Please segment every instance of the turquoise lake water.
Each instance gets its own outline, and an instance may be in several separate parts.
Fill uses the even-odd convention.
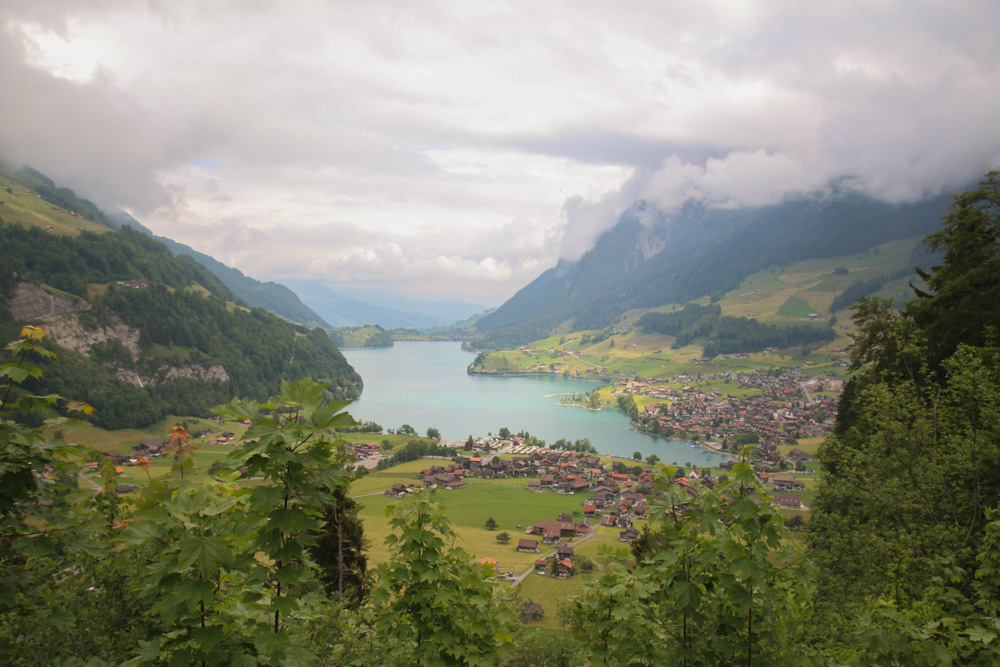
[[[447,440],[496,434],[503,426],[515,433],[523,430],[550,443],[561,438],[572,440],[588,438],[599,452],[630,457],[638,450],[644,457],[655,453],[663,462],[704,466],[718,464],[724,457],[680,441],[663,439],[629,430],[629,419],[616,409],[591,410],[560,405],[557,394],[589,392],[597,383],[551,376],[500,377],[468,375],[466,370],[475,355],[461,350],[458,342],[396,342],[392,348],[343,350],[344,355],[362,377],[364,385],[363,395],[348,410],[356,420],[375,421],[387,429],[409,424],[422,436],[429,427],[436,427]]]

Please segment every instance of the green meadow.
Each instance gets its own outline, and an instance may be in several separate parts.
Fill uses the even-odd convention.
[[[584,495],[562,495],[547,491],[531,492],[526,489],[528,480],[524,478],[500,479],[496,480],[472,478],[467,480],[469,487],[449,491],[442,488],[433,490],[434,500],[441,505],[456,535],[454,544],[478,558],[488,557],[498,559],[501,571],[521,572],[555,549],[542,550],[541,555],[520,553],[516,551],[518,539],[526,537],[525,528],[541,520],[557,520],[559,513],[581,512]],[[363,507],[359,515],[364,519],[365,532],[370,542],[369,556],[372,563],[384,562],[389,556],[384,541],[391,531],[385,509],[394,500],[383,494],[357,499]],[[512,539],[507,545],[501,545],[495,537],[502,532],[508,532]],[[497,529],[492,531],[485,529],[486,520],[492,517],[497,524]],[[424,459],[424,466],[432,465],[440,461]],[[583,515],[576,514],[573,520],[580,521]]]
[[[1,210],[4,222],[46,228],[51,226],[53,233],[67,234],[76,237],[82,230],[101,234],[111,230],[103,225],[71,214],[38,197],[23,186],[0,175],[0,201],[4,201]]]

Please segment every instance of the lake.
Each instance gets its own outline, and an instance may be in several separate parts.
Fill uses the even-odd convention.
[[[680,441],[664,439],[630,430],[629,418],[616,409],[608,408],[596,411],[559,404],[560,394],[585,393],[597,387],[597,383],[554,376],[510,376],[504,377],[469,375],[465,372],[475,355],[461,350],[459,342],[414,342],[402,341],[387,349],[343,349],[344,355],[361,376],[364,383],[363,395],[348,410],[357,421],[375,421],[387,429],[396,429],[407,423],[422,435],[433,426],[448,440],[495,434],[504,426],[514,433],[525,431],[550,443],[562,438],[574,441],[588,437],[598,452],[631,457],[637,450],[645,457],[655,453],[663,462],[707,466],[719,463],[724,457]]]

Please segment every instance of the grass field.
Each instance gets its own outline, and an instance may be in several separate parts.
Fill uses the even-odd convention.
[[[527,479],[468,479],[469,487],[451,491],[437,489],[434,493],[435,501],[442,505],[456,535],[455,546],[461,547],[477,558],[487,557],[496,558],[502,571],[522,571],[555,549],[543,550],[540,555],[516,552],[517,540],[522,538],[526,527],[542,520],[554,520],[563,512],[572,513],[581,511],[582,496],[561,495],[550,492],[534,493],[526,490]],[[387,496],[377,495],[359,499],[362,509],[359,515],[364,519],[365,533],[371,542],[370,559],[372,563],[384,562],[389,556],[383,540],[391,532],[385,509],[393,500]],[[508,532],[512,539],[507,545],[501,545],[495,537],[502,532]],[[485,529],[485,522],[491,516],[497,524],[497,529],[492,531]]]
[[[525,602],[538,602],[542,604],[544,615],[542,619],[536,622],[525,624],[529,626],[554,629],[560,628],[558,613],[559,605],[569,596],[578,594],[582,592],[582,580],[580,575],[562,579],[544,575],[531,574],[517,586],[518,597]]]
[[[778,309],[776,313],[777,316],[799,319],[804,319],[810,314],[816,312],[808,302],[797,296],[790,296],[785,301]]]

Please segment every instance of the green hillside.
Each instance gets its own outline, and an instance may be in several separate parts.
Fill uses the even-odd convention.
[[[712,367],[732,367],[733,359],[700,360],[707,355],[748,352],[755,367],[778,367],[793,359],[812,362],[809,372],[828,371],[842,373],[843,350],[851,343],[847,336],[851,328],[849,307],[830,309],[846,295],[851,305],[862,293],[893,299],[900,304],[913,296],[909,281],[921,282],[913,271],[914,265],[930,266],[933,260],[924,253],[918,236],[878,245],[859,253],[821,259],[807,259],[784,266],[767,268],[747,276],[736,288],[718,297],[711,306],[723,318],[753,319],[765,327],[800,328],[807,335],[778,346],[778,354],[761,354],[767,345],[752,345],[752,339],[744,349],[732,347],[724,350],[712,345],[713,328],[693,329],[680,336],[643,328],[643,316],[649,313],[682,313],[685,304],[672,304],[652,309],[632,309],[624,313],[615,325],[600,329],[569,331],[530,342],[525,349],[498,350],[482,356],[472,371],[497,374],[553,373],[587,377],[614,377],[614,372],[633,372],[640,377],[665,378],[681,373],[711,372]],[[689,310],[711,301],[702,297],[688,305]],[[718,341],[722,331],[715,332],[713,340]],[[587,372],[597,368],[601,373]]]
[[[391,334],[378,325],[367,325],[358,327],[344,327],[333,330],[331,335],[340,348],[371,348],[392,347],[394,342]]]
[[[865,253],[879,245],[903,239],[918,238],[933,230],[949,204],[946,196],[933,197],[914,204],[893,206],[847,191],[825,199],[802,197],[771,206],[749,209],[723,210],[691,205],[669,216],[640,202],[622,215],[617,225],[603,234],[592,249],[576,262],[560,262],[475,325],[479,334],[473,344],[480,349],[510,348],[562,331],[602,329],[619,321],[623,313],[636,309],[647,309],[730,293],[755,273],[779,271],[799,262],[813,260],[819,263]],[[824,304],[798,295],[812,309],[822,309]],[[788,311],[797,314],[805,308],[800,304]],[[827,272],[839,266],[832,263]]]

